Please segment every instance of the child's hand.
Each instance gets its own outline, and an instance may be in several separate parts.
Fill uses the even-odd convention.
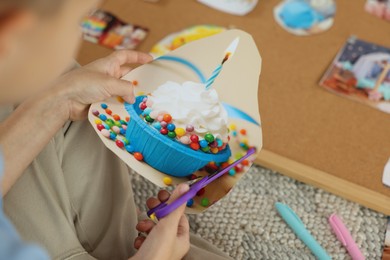
[[[133,87],[131,83],[120,78],[126,74],[132,69],[126,65],[137,63],[143,64],[152,61],[152,57],[148,54],[127,50],[117,51],[106,57],[98,60],[78,69],[72,71],[64,75],[57,81],[57,85],[53,91],[58,98],[66,103],[68,107],[68,120],[80,120],[85,118],[90,104],[104,100],[112,96],[120,96],[126,101],[130,103],[134,103],[134,98]]]
[[[146,238],[140,235],[135,240],[134,247],[139,250],[134,258],[145,259],[182,259],[188,251],[190,246],[189,237],[189,223],[184,213],[185,207],[185,203],[183,205],[165,217],[159,220],[157,224],[150,220],[144,220],[139,222],[136,227],[139,232],[149,233]],[[168,191],[160,191],[158,195],[158,199],[154,198],[150,198],[147,202],[148,208],[156,207],[159,203],[167,201],[167,200],[172,201],[188,191],[189,186],[185,184],[180,184],[174,191],[170,197]]]

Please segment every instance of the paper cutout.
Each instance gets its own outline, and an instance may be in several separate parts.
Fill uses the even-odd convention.
[[[366,12],[367,12],[380,18],[385,20],[390,21],[390,0],[367,0],[365,7]]]
[[[198,26],[193,26],[178,32],[173,33],[167,36],[153,46],[150,52],[153,56],[157,57],[166,54],[171,51],[176,49],[187,43],[200,39],[214,35],[222,32],[227,30],[223,27],[212,25],[196,25]]]
[[[229,113],[229,125],[232,133],[229,145],[232,152],[231,160],[238,158],[244,153],[248,146],[255,146],[258,153],[262,146],[262,138],[258,108],[257,91],[261,65],[261,59],[254,41],[250,35],[240,30],[231,30],[187,44],[171,52],[168,59],[163,56],[149,64],[138,67],[126,75],[123,79],[136,83],[136,95],[140,96],[151,92],[159,86],[170,80],[180,83],[187,81],[201,82],[199,73],[205,78],[209,77],[215,66],[219,63],[224,50],[235,37],[240,37],[240,42],[233,59],[228,62],[213,85],[219,95],[221,101],[227,104],[234,113]],[[160,187],[167,187],[163,180],[166,176],[171,178],[173,185],[188,181],[188,178],[177,178],[161,173],[144,162],[137,161],[134,156],[122,148],[118,147],[113,141],[103,136],[96,126],[95,120],[100,120],[91,112],[96,110],[100,113],[104,113],[100,103],[91,105],[88,118],[104,144],[128,165],[141,175]],[[253,155],[248,162],[235,172],[224,176],[207,186],[203,194],[195,197],[193,206],[187,209],[187,213],[200,213],[208,208],[201,206],[201,200],[205,198],[209,199],[211,205],[226,195],[237,182],[249,169],[251,162],[257,156]],[[111,98],[105,101],[112,113],[123,119],[129,116],[122,102],[115,98]],[[196,176],[205,176],[208,172],[204,170],[195,173]],[[217,165],[209,165],[205,170],[212,170]],[[185,63],[176,60],[186,61]]]
[[[88,41],[94,43],[99,44],[106,47],[114,49],[134,49],[144,40],[149,30],[143,27],[126,23],[119,19],[111,13],[101,10],[97,10],[89,16],[83,19],[82,24],[83,38]]]
[[[231,14],[236,15],[243,16],[247,14],[253,10],[256,6],[258,2],[258,0],[199,0],[197,1],[217,10]]]
[[[383,252],[382,256],[382,260],[389,260],[390,258],[390,217],[388,217],[388,221],[386,226],[385,237]]]
[[[382,180],[382,182],[386,185],[390,187],[390,157],[384,168]],[[390,234],[389,235],[390,237]]]
[[[333,19],[336,9],[334,0],[284,0],[274,8],[274,18],[281,27],[293,34],[300,36],[305,36],[320,33],[329,29],[333,24],[334,19]]]
[[[342,96],[350,98],[376,108],[385,112],[390,113],[390,49],[382,46],[367,42],[351,37],[342,48],[321,80],[320,85],[329,90]]]

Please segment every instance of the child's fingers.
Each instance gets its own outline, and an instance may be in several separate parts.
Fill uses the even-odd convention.
[[[178,227],[180,219],[184,213],[184,212],[186,205],[185,203],[168,215],[160,220],[161,224],[169,226],[171,228],[168,230],[176,232],[174,233],[176,234],[177,233],[177,229],[173,227]],[[189,186],[186,184],[181,184],[177,186],[177,187],[173,192],[169,199],[167,203],[169,204],[171,201],[175,201],[178,198],[183,194],[184,194],[189,190]]]
[[[108,92],[110,96],[119,96],[123,98],[126,102],[130,103],[134,103],[135,101],[134,91],[132,83],[128,81],[119,79],[111,78],[105,88],[107,92]]]
[[[137,223],[136,227],[137,231],[141,232],[148,233],[152,230],[155,225],[155,223],[151,220],[144,220]]]
[[[160,190],[157,196],[158,198],[158,199],[153,197],[148,199],[146,202],[148,209],[151,209],[157,207],[160,203],[165,202],[169,199],[170,195],[170,193],[168,191],[164,190]]]
[[[142,245],[146,238],[147,237],[141,236],[139,236],[135,239],[134,244],[134,248],[138,250]]]
[[[124,66],[126,65],[122,66],[121,65],[120,72],[120,77],[122,77],[129,73],[133,68],[129,66]]]
[[[147,199],[146,204],[149,210],[150,209],[157,207],[161,202],[159,201],[161,200],[159,200],[156,198],[152,197],[152,198]]]
[[[158,193],[158,198],[161,202],[165,202],[169,199],[171,194],[166,190],[160,190]]]
[[[108,62],[117,63],[117,62],[121,65],[127,64],[131,64],[135,63],[144,64],[149,62],[153,60],[152,56],[146,53],[129,50],[120,50],[114,52],[107,57],[108,61]]]

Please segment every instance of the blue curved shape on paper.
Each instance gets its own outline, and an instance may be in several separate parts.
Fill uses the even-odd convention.
[[[258,122],[245,112],[229,104],[222,102],[222,104],[227,112],[229,117],[232,118],[242,119],[254,124],[260,126],[260,123]]]
[[[196,73],[199,78],[200,82],[205,83],[207,80],[203,73],[202,72],[196,65],[185,59],[179,57],[167,55],[163,56],[159,56],[156,60],[163,60],[172,61],[183,64],[184,65],[188,67]],[[222,103],[227,112],[229,117],[234,118],[242,119],[254,124],[260,126],[260,123],[258,122],[245,112],[229,104],[222,102],[224,103]]]
[[[197,75],[202,83],[206,83],[206,79],[204,75],[196,65],[185,59],[178,57],[167,55],[164,56],[161,56],[156,59],[157,60],[164,60],[177,62],[182,64],[188,67],[194,71]]]

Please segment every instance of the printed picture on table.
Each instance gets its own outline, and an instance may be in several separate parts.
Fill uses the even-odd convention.
[[[365,5],[365,10],[369,13],[378,17],[385,20],[390,21],[390,0],[367,0],[366,4]]]
[[[107,12],[101,10],[97,10],[82,21],[83,38],[88,41],[94,43],[102,45],[109,48],[116,49],[134,49],[144,40],[148,33],[148,29],[138,26],[126,23],[122,21],[113,15]]]
[[[321,86],[333,92],[341,95],[364,103],[385,112],[390,113],[390,49],[385,47],[364,41],[351,37],[338,54],[328,70],[320,81]]]
[[[253,10],[256,6],[258,2],[258,0],[199,0],[197,1],[205,5],[220,11],[235,15],[243,16],[247,14]]]
[[[320,33],[329,29],[333,24],[336,7],[334,0],[284,0],[274,8],[274,18],[279,25],[287,31],[295,35],[304,36]]]

